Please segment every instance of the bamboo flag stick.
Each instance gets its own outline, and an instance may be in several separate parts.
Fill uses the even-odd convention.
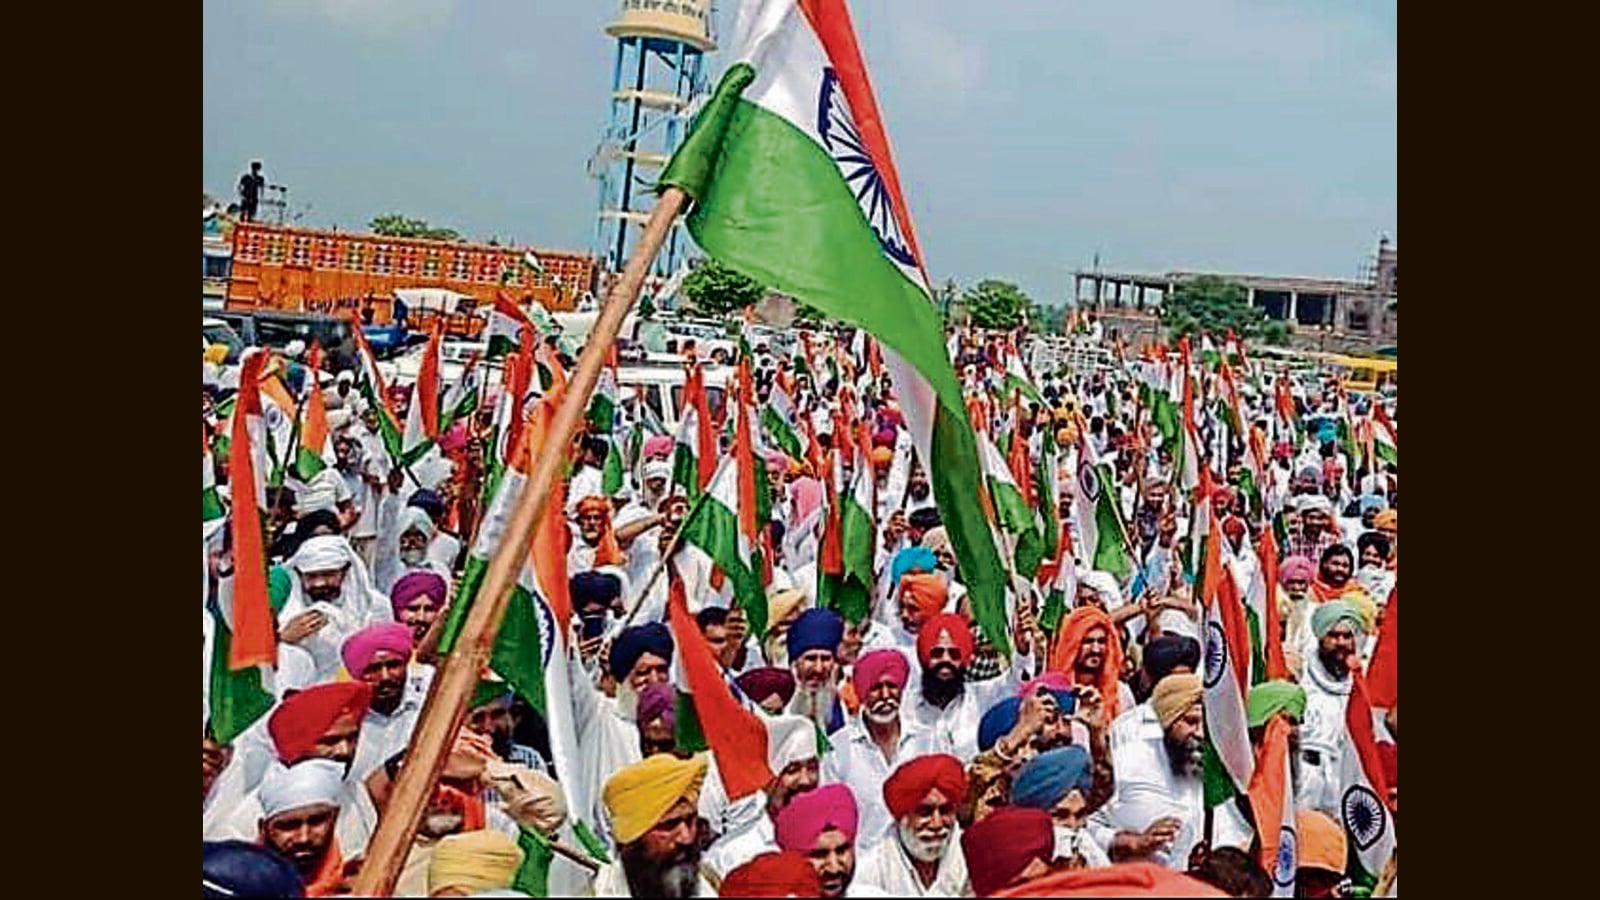
[[[551,425],[551,433],[539,453],[510,522],[489,565],[482,588],[465,621],[454,651],[442,662],[432,696],[424,708],[388,806],[379,821],[353,892],[362,896],[389,896],[400,874],[427,802],[441,773],[449,749],[465,717],[467,701],[489,659],[517,575],[527,556],[534,524],[541,517],[609,350],[637,297],[648,270],[688,195],[671,187],[660,196],[620,281],[614,286],[588,338]]]

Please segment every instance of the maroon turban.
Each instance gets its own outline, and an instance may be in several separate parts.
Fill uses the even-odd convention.
[[[283,700],[268,719],[267,727],[280,760],[289,766],[309,757],[315,749],[317,742],[337,720],[352,715],[358,718],[364,715],[370,703],[372,690],[370,685],[359,680],[318,685],[295,693]]]
[[[946,754],[933,754],[915,758],[899,766],[884,783],[883,792],[886,805],[892,816],[897,820],[910,814],[934,788],[938,788],[951,803],[960,804],[965,797],[967,781],[962,765],[956,757]]]
[[[390,590],[391,603],[394,614],[397,618],[409,607],[416,598],[425,595],[433,598],[442,605],[446,599],[447,587],[445,580],[436,573],[429,571],[413,571],[397,580]]]
[[[639,693],[636,720],[643,727],[658,717],[662,717],[664,724],[671,729],[675,724],[675,707],[676,693],[674,687],[666,682],[656,682],[649,685]]]
[[[864,702],[872,689],[884,680],[890,680],[903,690],[909,677],[909,664],[903,653],[895,649],[879,649],[862,655],[855,664],[852,673],[852,683],[857,699]]]
[[[962,834],[961,843],[974,893],[979,897],[986,897],[1007,886],[1035,859],[1051,861],[1054,851],[1054,832],[1050,813],[1044,810],[1026,807],[1008,806],[999,809],[971,826]]]
[[[754,702],[758,704],[775,694],[780,695],[784,705],[788,704],[794,695],[796,688],[795,678],[789,670],[775,667],[764,667],[750,670],[739,676],[735,681],[740,690]]]
[[[917,650],[919,662],[923,668],[929,667],[931,652],[939,642],[941,634],[947,633],[953,641],[960,655],[959,665],[968,666],[973,662],[974,644],[970,628],[965,617],[954,613],[941,613],[927,619],[920,627],[917,638]]]

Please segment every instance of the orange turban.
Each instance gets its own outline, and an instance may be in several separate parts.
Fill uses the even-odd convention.
[[[1118,712],[1118,684],[1123,662],[1123,655],[1118,630],[1105,613],[1096,608],[1086,606],[1075,609],[1059,626],[1059,636],[1048,668],[1073,677],[1080,647],[1085,636],[1096,628],[1103,628],[1107,636],[1107,648],[1103,666],[1096,685],[1101,695],[1103,706],[1108,720],[1114,719]]]
[[[1347,838],[1343,827],[1326,814],[1316,810],[1297,810],[1295,827],[1298,844],[1296,867],[1320,869],[1343,874],[1347,864]]]
[[[580,500],[576,507],[576,511],[579,516],[586,514],[599,513],[603,516],[600,538],[595,550],[594,567],[623,565],[623,555],[611,524],[612,502],[606,497],[591,495]]]
[[[873,448],[871,456],[874,466],[879,467],[886,467],[892,462],[893,456],[893,450],[888,447],[880,446]]]
[[[1397,510],[1393,509],[1387,509],[1375,515],[1374,522],[1374,527],[1378,529],[1382,529],[1386,528],[1397,532]]]
[[[934,573],[908,572],[901,576],[899,591],[902,606],[912,609],[912,618],[919,622],[924,622],[930,617],[943,611],[948,599],[948,587],[942,575]]]

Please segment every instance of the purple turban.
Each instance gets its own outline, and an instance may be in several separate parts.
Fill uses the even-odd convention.
[[[448,589],[445,580],[439,575],[430,571],[413,571],[398,579],[391,588],[390,595],[393,612],[397,618],[410,607],[416,598],[426,595],[432,598],[442,605],[445,601]]]
[[[402,624],[389,622],[370,625],[347,638],[341,647],[341,655],[345,668],[353,678],[359,679],[377,652],[388,651],[408,661],[413,647],[411,628]]]
[[[641,726],[649,723],[659,717],[669,729],[675,727],[675,690],[671,684],[664,682],[654,682],[649,685],[639,694],[636,719]]]

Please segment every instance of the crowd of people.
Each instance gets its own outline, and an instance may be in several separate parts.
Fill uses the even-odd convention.
[[[1373,418],[1393,419],[1392,397],[1352,397],[1333,379],[1294,380],[1221,338],[1204,352],[1153,346],[1096,371],[1028,371],[1021,335],[952,330],[949,347],[979,442],[1006,462],[1047,552],[1026,560],[1025,533],[999,523],[990,494],[961,499],[987,509],[1005,565],[1003,647],[980,624],[978,589],[964,581],[960,554],[871,339],[817,330],[788,351],[758,341],[743,354],[763,422],[756,437],[767,488],[760,609],[723,577],[678,578],[697,473],[682,460],[684,442],[625,391],[610,418],[575,439],[563,497],[571,632],[542,642],[545,690],[529,690],[497,664],[484,671],[395,883],[394,896],[633,896],[965,897],[1073,895],[1396,896],[1397,703],[1364,681],[1396,639],[1397,464],[1370,439]],[[491,379],[473,413],[454,421],[419,459],[399,459],[385,421],[403,422],[424,390],[367,391],[360,372],[343,372],[322,392],[311,363],[273,354],[264,371],[288,402],[266,403],[267,435],[305,448],[307,406],[315,390],[329,439],[311,466],[266,455],[264,552],[277,655],[254,705],[228,660],[236,559],[230,419],[244,404],[212,383],[204,391],[207,502],[204,524],[203,883],[207,896],[332,896],[350,892],[429,698],[452,613],[482,582],[479,547],[508,458],[499,410],[526,417],[532,405]],[[764,784],[747,793],[682,671],[708,649],[730,698],[764,733]],[[834,514],[863,467],[873,480],[871,571],[860,611],[826,588]],[[1223,746],[1247,746],[1255,776],[1214,791]],[[732,453],[731,390],[710,395],[719,458]],[[574,365],[550,343],[525,400],[549,390],[548,371]],[[670,594],[686,585],[693,635],[672,626]],[[800,453],[785,452],[765,420],[776,417],[804,438]],[[1237,721],[1214,696],[1241,665]],[[1282,762],[1282,810],[1263,801]],[[1382,834],[1387,856],[1374,866],[1363,855]],[[1351,723],[1350,704],[1371,705],[1370,723]]]

